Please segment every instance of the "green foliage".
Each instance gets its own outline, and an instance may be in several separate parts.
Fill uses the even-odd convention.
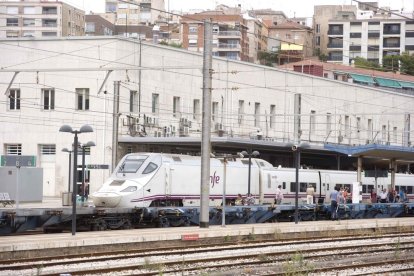
[[[385,70],[395,72],[399,70],[399,62],[400,56],[398,55],[389,55],[383,57],[383,61],[382,65]]]
[[[320,54],[318,57],[320,61],[325,62],[328,60],[328,56],[325,54]]]
[[[314,265],[304,260],[304,256],[299,252],[298,251],[295,255],[291,256],[290,260],[286,262],[283,266],[284,271],[285,275],[291,276],[300,275],[307,275],[311,273],[315,269]]]
[[[355,67],[362,68],[372,69],[379,70],[381,69],[380,65],[377,62],[369,61],[367,59],[360,57],[356,57],[354,60]]]
[[[403,73],[410,75],[414,75],[414,55],[409,55],[409,53],[405,52],[399,57],[401,67],[400,70]]]
[[[172,42],[168,42],[164,40],[162,40],[162,41],[158,43],[161,45],[168,46],[176,48],[182,48],[182,44],[180,43]]]
[[[277,63],[278,54],[279,53],[275,52],[259,51],[257,55],[258,59],[262,65],[273,67],[274,62],[275,63]]]

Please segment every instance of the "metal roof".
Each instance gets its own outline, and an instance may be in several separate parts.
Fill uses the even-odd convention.
[[[407,147],[387,145],[376,144],[372,144],[356,146],[350,146],[329,144],[325,144],[324,149],[348,155],[348,156],[357,157],[363,156],[366,157],[372,157],[388,159],[392,159],[410,161],[414,161],[414,147]]]

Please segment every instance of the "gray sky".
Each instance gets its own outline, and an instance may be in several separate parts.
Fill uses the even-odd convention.
[[[320,5],[350,4],[352,0],[272,0],[166,0],[166,9],[187,11],[194,9],[214,9],[216,4],[224,4],[230,6],[236,6],[241,3],[243,9],[247,9],[256,8],[254,9],[270,8],[283,11],[287,16],[292,17],[295,15],[299,17],[311,17],[313,14],[313,5]],[[105,11],[105,0],[63,0],[63,1],[85,10],[87,14],[91,11],[101,13]],[[390,6],[391,8],[400,10],[402,7],[406,11],[413,11],[414,0],[379,0],[381,6]]]

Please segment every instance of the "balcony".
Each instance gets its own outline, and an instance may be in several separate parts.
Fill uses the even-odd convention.
[[[371,32],[373,33],[368,33],[368,38],[379,38],[380,37],[380,33],[378,32]]]
[[[241,45],[239,44],[233,44],[219,43],[218,46],[219,51],[241,51]]]
[[[399,42],[397,43],[388,42],[384,42],[383,47],[384,48],[400,48],[400,44]]]
[[[343,30],[331,30],[331,28],[328,32],[328,35],[338,36],[342,36],[343,34]]]
[[[334,49],[342,49],[343,47],[343,43],[328,43],[327,48]]]
[[[353,45],[351,46],[350,46],[349,50],[352,51],[361,51],[361,46],[359,45]]]
[[[383,34],[386,35],[400,35],[401,31],[400,24],[384,24]]]
[[[220,31],[217,33],[217,37],[227,37],[225,38],[231,37],[235,37],[240,38],[241,36],[241,32],[239,31]]]
[[[42,12],[43,15],[57,15],[57,7],[43,7]]]
[[[329,55],[328,57],[328,61],[341,61],[342,63],[343,57],[342,55]]]
[[[368,51],[379,51],[379,45],[368,45]]]

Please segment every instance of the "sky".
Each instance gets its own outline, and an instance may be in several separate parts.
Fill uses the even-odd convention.
[[[181,11],[187,11],[197,9],[214,9],[217,4],[224,4],[233,7],[241,3],[242,9],[259,9],[270,8],[274,10],[281,10],[289,17],[313,17],[313,5],[332,5],[351,4],[351,0],[280,0],[165,0],[166,4],[166,9]],[[87,15],[91,11],[97,13],[101,13],[105,11],[105,0],[61,0],[73,5],[86,11]],[[413,11],[414,0],[379,0],[381,6],[388,6],[399,11],[403,7],[405,11]]]

